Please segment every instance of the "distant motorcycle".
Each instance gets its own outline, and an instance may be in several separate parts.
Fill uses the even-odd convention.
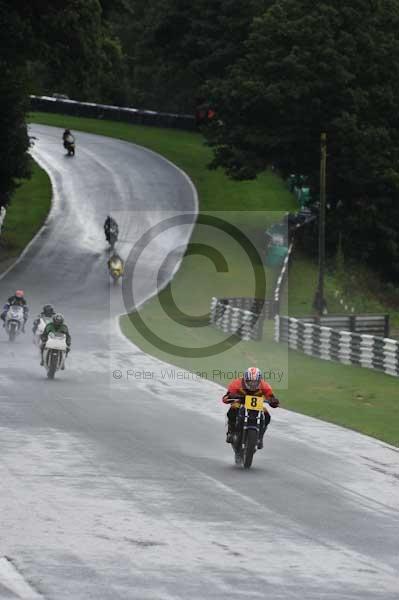
[[[42,335],[47,324],[51,322],[53,317],[49,317],[41,316],[38,324],[34,334],[33,341],[35,345],[39,347],[41,342],[41,335]]]
[[[118,238],[118,227],[112,225],[109,230],[107,237],[107,240],[110,245],[111,250],[113,250]]]
[[[124,270],[124,264],[122,259],[118,256],[113,256],[109,259],[108,264],[109,272],[115,284],[119,279],[119,278],[123,276]]]
[[[70,134],[65,137],[64,142],[64,146],[67,151],[68,156],[74,156],[75,154],[75,140],[74,135]]]
[[[5,320],[5,328],[7,333],[9,337],[9,342],[14,342],[18,334],[22,331],[24,320],[24,311],[23,307],[17,305],[13,306],[13,305],[8,308]]]
[[[264,408],[265,396],[256,396],[246,395],[243,399],[236,399],[242,403],[238,411],[235,430],[233,434],[232,446],[235,456],[235,463],[247,469],[251,468],[254,454],[256,453],[261,431],[264,425]]]
[[[66,335],[62,333],[56,333],[50,332],[43,353],[43,359],[44,365],[47,371],[47,375],[48,379],[54,379],[55,373],[59,370],[64,368],[67,350]]]

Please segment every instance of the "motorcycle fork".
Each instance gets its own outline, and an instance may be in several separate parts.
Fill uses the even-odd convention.
[[[242,449],[244,449],[247,435],[247,431],[250,429],[255,429],[259,440],[260,429],[261,431],[261,424],[262,414],[259,410],[257,413],[256,420],[256,424],[247,424],[251,417],[247,408],[245,408],[242,431],[243,431],[241,445]],[[255,411],[250,411],[253,412]]]

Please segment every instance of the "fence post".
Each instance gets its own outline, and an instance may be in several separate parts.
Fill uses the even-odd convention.
[[[387,338],[389,337],[390,321],[390,315],[388,314],[385,315],[384,326],[384,337]]]

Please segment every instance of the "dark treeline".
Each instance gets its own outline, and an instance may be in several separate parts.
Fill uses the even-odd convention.
[[[87,98],[100,98],[112,102],[120,86],[124,90],[126,86],[127,72],[120,43],[112,33],[110,24],[106,21],[107,5],[117,6],[117,2],[108,3],[95,0],[0,0],[0,206],[8,204],[18,179],[29,175],[29,162],[27,152],[29,145],[26,124],[26,113],[29,108],[28,94],[61,91],[74,97]],[[119,7],[123,10],[123,1]]]
[[[1,48],[1,122],[0,161],[1,201],[11,192],[14,179],[26,173],[24,115],[27,93],[65,93],[76,99],[108,102],[167,111],[193,112],[198,97],[208,100],[216,110],[216,117],[204,132],[214,152],[213,166],[223,168],[234,178],[251,178],[272,163],[284,173],[307,174],[314,194],[318,194],[320,132],[325,131],[328,137],[329,246],[334,252],[340,231],[345,255],[371,264],[391,280],[399,277],[399,14],[399,0],[353,0],[345,5],[334,0],[316,2],[307,0],[151,0],[69,0],[0,2]]]

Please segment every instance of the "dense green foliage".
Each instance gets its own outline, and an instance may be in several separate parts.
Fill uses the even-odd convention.
[[[0,206],[7,205],[16,184],[16,179],[28,175],[29,169],[29,164],[26,152],[29,144],[25,122],[25,111],[27,107],[27,90],[25,78],[25,67],[26,51],[29,46],[29,33],[25,24],[16,10],[7,2],[0,0],[0,28],[1,32],[0,41],[0,70],[1,74],[0,83]]]
[[[146,2],[139,0],[127,0],[133,18],[127,20],[120,14],[114,14],[113,21],[121,38],[131,66],[131,73],[136,100],[151,108],[193,112],[196,97],[201,94],[203,86],[208,79],[222,76],[228,66],[239,58],[242,45],[242,41],[246,39],[251,21],[261,8],[271,3],[264,0],[249,0],[243,3],[232,0],[197,0],[191,3],[184,0],[153,0]]]
[[[58,0],[51,2],[43,2],[39,0],[31,2],[28,16],[33,30],[36,47],[35,57],[29,61],[29,69],[32,91],[44,93],[60,92],[81,100],[91,100],[95,97],[112,103],[119,96],[123,99],[127,84],[122,50],[118,40],[112,35],[108,23],[105,19],[102,4],[106,13],[110,3],[97,0]]]
[[[209,92],[218,106],[219,122],[207,132],[215,151],[215,164],[225,167],[233,177],[252,177],[273,161],[283,172],[308,173],[313,189],[317,190],[320,158],[319,140],[321,131],[326,131],[328,138],[328,192],[331,209],[328,231],[334,236],[340,228],[345,253],[373,264],[392,277],[399,277],[399,122],[396,108],[399,102],[399,1],[372,2],[359,0],[344,6],[331,1],[314,3],[302,0],[280,0],[253,22],[243,55],[229,70],[223,78],[209,83]]]
[[[50,93],[56,91],[83,99],[100,98],[108,102],[125,93],[125,68],[121,46],[112,33],[102,14],[108,12],[110,3],[96,0],[16,0],[12,2],[0,0],[0,68],[1,72],[0,89],[0,205],[8,205],[18,179],[29,175],[29,163],[27,153],[29,145],[24,115],[29,107],[28,92]],[[124,8],[122,0],[119,7]],[[112,2],[114,8],[118,2]]]

